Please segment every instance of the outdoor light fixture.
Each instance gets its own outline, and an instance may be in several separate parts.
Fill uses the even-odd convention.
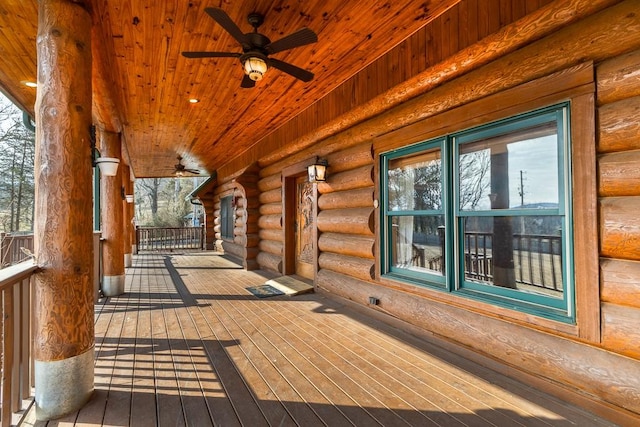
[[[309,182],[322,182],[326,181],[326,170],[328,163],[326,159],[320,159],[316,158],[316,162],[308,167],[308,178]]]
[[[99,157],[95,159],[95,163],[99,168],[102,176],[116,176],[118,167],[120,161],[118,158],[106,157]]]
[[[241,60],[243,64],[245,74],[253,81],[260,81],[268,69],[266,61],[266,57],[255,53],[245,55]]]

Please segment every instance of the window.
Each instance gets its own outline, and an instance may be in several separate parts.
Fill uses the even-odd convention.
[[[233,239],[234,235],[234,213],[232,203],[233,196],[229,195],[231,196],[222,197],[221,200],[220,216],[221,236],[224,239]]]
[[[382,213],[382,274],[418,285],[431,287],[519,310],[569,322],[574,320],[571,246],[570,143],[568,132],[569,104],[563,104],[381,154],[383,208]]]

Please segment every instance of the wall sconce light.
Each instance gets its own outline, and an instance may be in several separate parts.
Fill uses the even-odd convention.
[[[131,194],[126,194],[125,197],[127,203],[133,203],[134,201],[134,196]]]
[[[95,160],[95,164],[99,167],[101,175],[104,176],[116,176],[118,167],[120,161],[118,158],[106,157],[97,157]]]
[[[327,159],[319,159],[317,157],[315,163],[309,166],[308,167],[308,182],[322,182],[326,181],[326,171],[328,164]]]
[[[100,171],[101,176],[116,176],[118,167],[120,160],[119,158],[107,157],[101,157],[99,152],[96,148],[96,128],[92,125],[89,129],[91,147],[92,163],[93,167],[98,166]]]

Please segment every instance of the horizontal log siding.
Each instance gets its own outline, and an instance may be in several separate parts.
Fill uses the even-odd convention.
[[[261,201],[260,212],[260,216],[258,221],[260,242],[259,246],[260,252],[257,257],[257,261],[261,269],[282,273],[284,238],[282,223],[282,179],[280,171],[271,175],[264,177],[258,181],[258,187],[261,192],[258,199]]]
[[[319,253],[318,266],[320,270],[327,270],[343,274],[347,276],[370,281],[374,279],[375,273],[374,239],[375,225],[373,202],[374,193],[373,158],[372,143],[366,143],[329,154],[327,158],[329,164],[327,181],[318,184],[318,214],[317,225],[320,233],[318,243]]]
[[[205,244],[204,249],[209,250],[219,250],[216,246],[216,242],[215,221],[216,217],[215,210],[214,193],[212,189],[199,197],[202,203],[205,215]]]
[[[640,359],[640,269],[640,218],[640,117],[640,49],[611,58],[597,65],[596,70],[599,135],[598,146],[598,165],[601,245],[600,252],[601,257],[602,343],[606,349]]]
[[[213,207],[214,227],[217,249],[236,257],[242,263],[244,268],[248,270],[258,269],[258,264],[256,260],[259,250],[258,223],[260,208],[258,183],[259,179],[257,167],[247,167],[243,172],[233,179],[222,183],[214,189],[213,195],[214,203]],[[222,239],[220,225],[220,213],[221,197],[233,196],[235,202],[234,211],[235,216],[232,239]]]

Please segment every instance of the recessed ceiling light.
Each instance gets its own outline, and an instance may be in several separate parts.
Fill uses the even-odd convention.
[[[196,98],[193,98],[189,99],[189,102],[193,104],[201,102],[200,101],[200,100]]]
[[[37,87],[37,83],[32,81],[23,81],[22,83],[27,86],[33,88]]]

